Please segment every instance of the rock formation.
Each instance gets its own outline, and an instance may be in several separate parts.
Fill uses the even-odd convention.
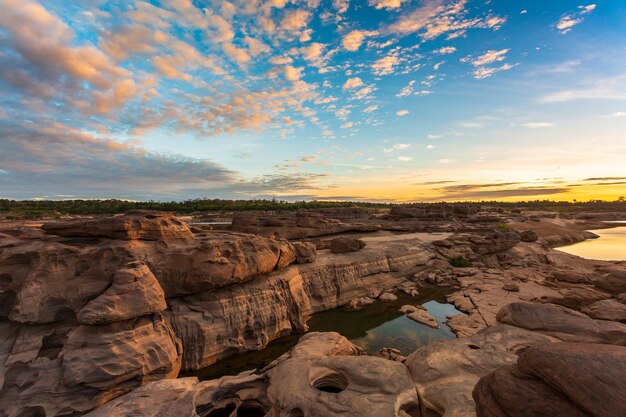
[[[518,214],[512,220],[499,211],[479,206],[445,205],[410,205],[383,212],[339,210],[289,214],[247,213],[236,215],[231,230],[191,228],[171,214],[138,211],[119,216],[26,224],[0,231],[0,417],[79,415],[92,410],[91,415],[176,416],[256,416],[283,417],[334,415],[357,416],[517,416],[525,408],[536,415],[624,415],[624,390],[618,382],[624,372],[626,263],[583,260],[549,248],[551,244],[588,237],[580,220]],[[343,306],[354,309],[395,297],[394,293],[417,294],[422,285],[450,286],[449,301],[466,314],[446,319],[459,339],[432,343],[404,358],[391,346],[372,358],[337,333],[305,334],[296,347],[262,370],[201,382],[194,378],[175,379],[180,369],[195,370],[237,353],[261,349],[280,336],[307,331],[307,319],[315,313]],[[418,321],[434,327],[438,322],[417,307],[403,308]],[[471,267],[453,267],[448,260],[459,256],[471,262]],[[459,232],[440,236],[420,236],[422,230]],[[359,238],[334,235],[345,231],[359,232]],[[318,236],[316,243],[305,238]]]

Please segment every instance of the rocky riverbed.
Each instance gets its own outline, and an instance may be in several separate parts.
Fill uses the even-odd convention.
[[[477,205],[444,205],[397,206],[390,210],[319,210],[284,214],[247,212],[233,217],[232,224],[190,225],[170,213],[138,211],[112,217],[0,223],[0,416],[231,416],[308,417],[325,416],[626,416],[626,262],[592,261],[556,251],[554,247],[595,237],[586,230],[607,226],[604,215],[590,213],[574,218],[539,212],[506,212]],[[424,286],[449,287],[448,301],[465,314],[448,317],[447,324],[459,337],[429,344],[404,357],[392,345],[371,356],[338,333],[306,333],[295,347],[264,368],[208,381],[176,377],[181,373],[197,370],[234,355],[265,348],[272,340],[306,331],[311,315],[336,308],[355,309],[393,299],[399,294],[417,295]],[[407,305],[407,313],[417,321],[436,326],[424,310]]]

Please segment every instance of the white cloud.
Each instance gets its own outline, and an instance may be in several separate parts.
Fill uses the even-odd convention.
[[[626,118],[626,112],[615,112],[611,114],[606,117],[613,118]]]
[[[596,9],[596,4],[592,4],[585,6],[578,6],[579,11],[575,13],[562,16],[560,20],[557,22],[556,27],[560,34],[566,34],[570,32],[573,27],[581,23],[585,20],[583,16],[590,13]]]
[[[364,113],[369,113],[374,111],[378,109],[380,107],[377,105],[371,105],[363,110]]]
[[[492,63],[504,61],[506,58],[506,54],[511,50],[507,48],[499,51],[494,50],[490,50],[481,55],[477,57],[472,59],[466,58],[461,59],[462,62],[468,62],[477,67],[482,66],[488,65]]]
[[[433,51],[435,53],[440,55],[451,54],[455,52],[456,52],[457,48],[452,46],[447,46],[449,47],[442,47]]]
[[[409,111],[405,109],[401,110],[400,110],[396,112],[396,115],[400,117],[404,116],[410,113],[409,112]]]
[[[375,7],[376,9],[380,9],[384,8],[388,10],[395,9],[401,7],[402,3],[409,1],[407,0],[369,0],[369,5]]]
[[[397,150],[405,150],[410,148],[411,146],[410,144],[396,143],[390,148],[385,148],[382,150],[386,153],[392,153]]]
[[[378,32],[374,31],[353,30],[345,35],[342,40],[342,45],[346,50],[351,51],[356,51],[359,49],[366,37],[378,35]]]
[[[398,156],[397,159],[398,161],[407,162],[412,160],[414,158],[410,157],[402,156]]]
[[[371,67],[373,71],[376,75],[387,75],[393,73],[395,66],[401,61],[398,57],[394,55],[390,55],[379,59],[374,62]]]
[[[364,84],[360,77],[354,77],[352,78],[348,78],[344,84],[343,87],[344,91],[346,89],[355,89],[363,86]]]
[[[525,123],[521,126],[531,129],[548,128],[550,128],[554,127],[554,123],[544,122],[528,122],[530,123]]]
[[[466,8],[468,0],[430,0],[422,2],[422,6],[410,12],[402,13],[398,19],[385,28],[386,32],[392,34],[407,34],[419,32],[419,36],[425,40],[431,40],[448,33],[448,39],[462,36],[470,29],[479,28],[497,30],[505,23],[506,19],[498,16],[491,15],[468,18]]]
[[[445,158],[437,161],[441,164],[449,164],[453,162],[453,160]]]
[[[413,94],[414,94],[413,87],[415,83],[415,80],[411,80],[407,86],[403,87],[399,93],[395,95],[398,97],[402,97],[409,96]]]
[[[431,150],[435,148],[435,146],[431,144],[428,144],[426,147],[426,149]]]
[[[341,126],[342,129],[350,128],[353,127],[353,123],[351,122],[347,122],[342,125]]]

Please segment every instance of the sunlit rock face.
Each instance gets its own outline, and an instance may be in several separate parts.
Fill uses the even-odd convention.
[[[0,296],[3,302],[0,311],[2,332],[0,386],[1,415],[18,416],[33,414],[51,416],[85,412],[150,381],[176,377],[181,367],[183,350],[182,343],[162,314],[167,308],[166,298],[240,283],[286,266],[295,261],[296,255],[290,243],[230,232],[215,232],[209,236],[194,236],[187,226],[168,213],[134,212],[129,215],[98,219],[64,221],[44,224],[45,234],[35,230],[14,232],[0,240]]]
[[[199,382],[194,378],[189,378],[151,383],[115,400],[88,415],[92,417],[101,417],[113,415],[210,416],[261,416],[272,417],[295,416],[361,416],[368,417],[389,416],[394,417],[419,416],[419,402],[408,369],[400,363],[376,357],[360,356],[362,351],[337,333],[312,333],[304,336],[292,350],[279,358],[258,374],[246,373],[213,381]]]
[[[573,343],[552,343],[530,347],[521,354],[513,366],[501,368],[482,377],[473,391],[478,417],[504,417],[517,415],[554,416],[626,416],[626,394],[623,388],[623,379],[626,374],[626,347],[601,344]]]

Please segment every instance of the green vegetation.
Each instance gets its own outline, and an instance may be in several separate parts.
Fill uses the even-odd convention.
[[[454,267],[471,267],[472,263],[468,260],[462,256],[461,256],[450,259],[450,264]]]
[[[501,231],[505,231],[509,230],[509,228],[507,224],[501,222],[497,224],[497,229]]]
[[[177,202],[173,201],[168,202],[148,201],[108,200],[24,200],[20,201],[0,199],[0,212],[9,212],[33,215],[46,212],[58,212],[66,214],[115,214],[137,209],[145,209],[167,211],[171,211],[182,214],[186,214],[195,212],[242,211],[250,210],[273,211],[308,209],[339,208],[372,208],[389,207],[390,204],[379,203],[353,202],[309,201],[291,202],[276,200],[231,200],[209,199],[196,199]]]
[[[36,218],[44,213],[83,214],[114,214],[136,209],[147,209],[167,211],[173,211],[180,214],[186,214],[196,212],[226,212],[251,210],[274,211],[292,211],[303,209],[348,208],[359,209],[393,207],[392,203],[351,202],[331,201],[303,201],[289,202],[275,199],[269,200],[240,200],[196,199],[181,201],[135,201],[108,199],[104,200],[16,200],[0,199],[0,213],[19,213],[21,218],[29,217]],[[574,202],[541,200],[515,203],[509,202],[485,201],[478,202],[430,203],[416,203],[411,206],[459,205],[463,206],[474,205],[489,207],[505,212],[518,212],[522,210],[552,211],[566,214],[584,211],[626,211],[626,201],[621,198],[612,202],[597,200],[586,202]]]

